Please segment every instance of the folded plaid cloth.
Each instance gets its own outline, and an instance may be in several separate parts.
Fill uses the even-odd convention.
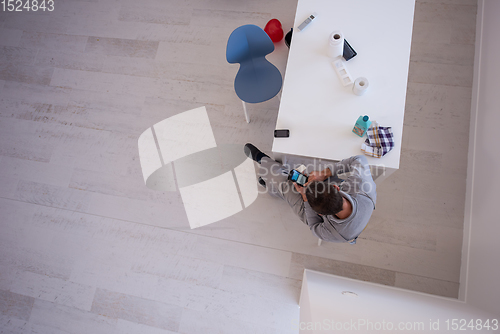
[[[394,143],[392,129],[391,127],[380,127],[377,122],[372,122],[371,127],[367,131],[367,138],[365,142],[361,145],[361,149],[365,155],[380,158],[389,152],[394,147]]]

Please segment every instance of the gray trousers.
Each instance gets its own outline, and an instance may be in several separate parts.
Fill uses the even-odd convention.
[[[268,157],[262,157],[259,169],[259,175],[266,183],[267,192],[272,196],[280,198],[286,202],[291,207],[293,211],[303,223],[307,224],[306,216],[304,208],[304,202],[302,197],[295,188],[292,182],[288,180],[288,172],[289,170],[280,163]]]

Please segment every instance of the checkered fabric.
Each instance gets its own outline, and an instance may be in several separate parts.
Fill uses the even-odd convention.
[[[371,127],[367,131],[367,137],[366,141],[362,144],[361,149],[365,155],[380,158],[389,152],[394,147],[394,143],[392,129],[391,127],[380,127],[377,122],[372,122]]]

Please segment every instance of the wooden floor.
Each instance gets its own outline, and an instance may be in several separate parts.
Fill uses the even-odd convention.
[[[248,108],[252,123],[246,125],[240,100],[236,97],[232,84],[238,66],[225,63],[225,44],[232,29],[249,22],[263,27],[268,20],[278,17],[287,31],[294,24],[295,1],[162,0],[96,0],[80,1],[56,0],[54,12],[0,12],[0,333],[297,333],[298,297],[304,267],[367,281],[456,298],[459,286],[475,30],[477,4],[474,0],[418,0],[416,6],[400,169],[378,187],[378,206],[368,226],[356,245],[323,243],[322,247],[284,203],[263,194],[248,208],[231,217],[200,229],[190,230],[179,192],[156,192],[144,187],[138,155],[137,139],[144,130],[159,121],[192,108],[206,106],[217,144],[251,142],[269,153],[279,102],[277,98]],[[288,48],[281,42],[268,58],[285,73]]]

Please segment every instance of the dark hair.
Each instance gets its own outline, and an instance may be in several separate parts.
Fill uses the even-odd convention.
[[[316,181],[311,183],[310,183],[306,189],[306,196],[309,203],[313,210],[320,214],[325,215],[334,215],[341,211],[343,207],[343,197],[334,185]]]

